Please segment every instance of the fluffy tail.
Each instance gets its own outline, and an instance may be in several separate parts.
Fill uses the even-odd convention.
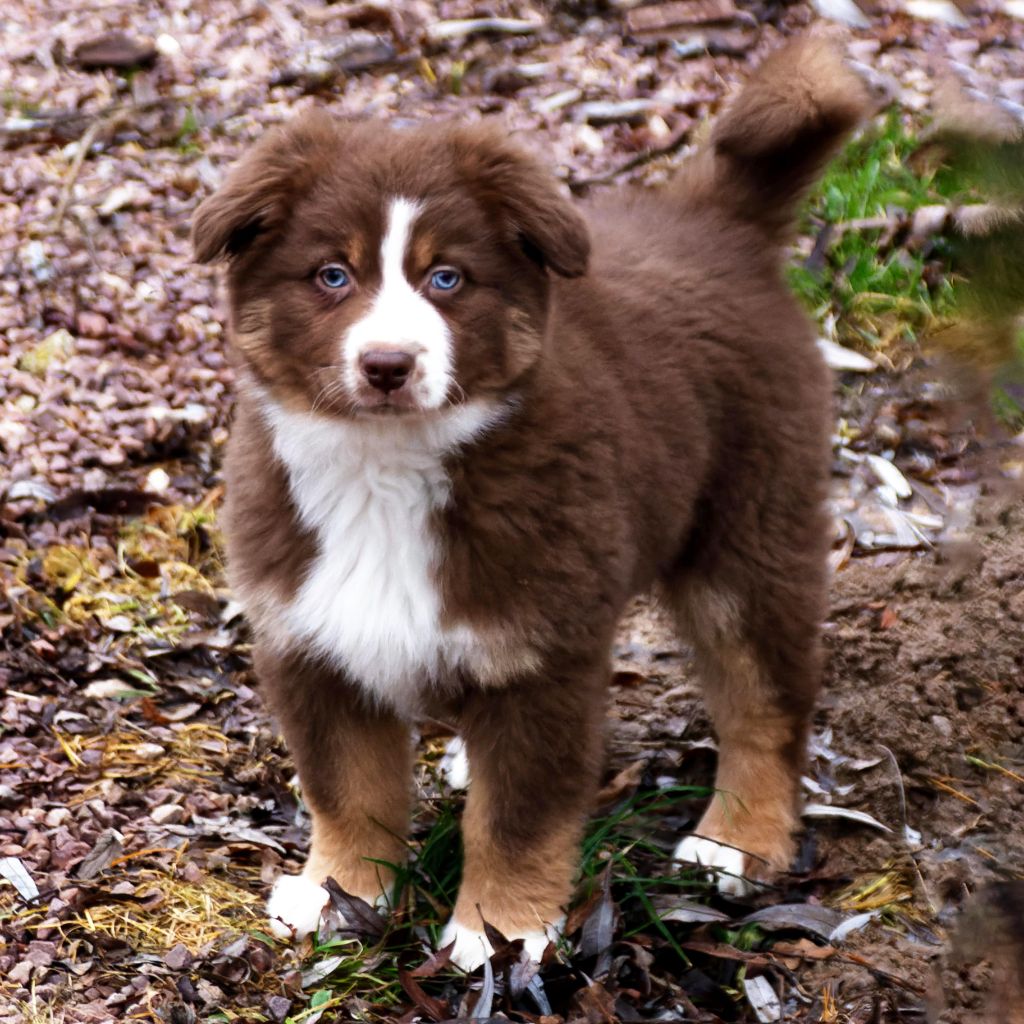
[[[780,240],[794,227],[799,202],[823,170],[825,164],[856,125],[876,105],[867,82],[847,65],[833,45],[812,35],[791,42],[765,59],[714,125],[708,143],[684,164],[673,186],[690,205],[714,205],[763,228],[772,238]]]

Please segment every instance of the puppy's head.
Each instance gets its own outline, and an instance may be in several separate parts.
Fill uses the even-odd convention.
[[[585,224],[546,172],[492,127],[429,127],[397,132],[372,123],[348,124],[314,112],[264,137],[231,173],[223,187],[198,207],[191,232],[198,260],[227,259],[235,344],[252,374],[280,400],[296,407],[342,417],[428,413],[472,398],[500,396],[538,360],[544,336],[550,273],[570,277],[585,274],[590,247]]]

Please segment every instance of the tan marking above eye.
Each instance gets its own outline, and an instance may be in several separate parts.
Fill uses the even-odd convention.
[[[411,248],[411,253],[415,268],[429,268],[438,261],[437,247],[437,240],[431,231],[414,238]]]
[[[363,266],[366,252],[366,246],[362,235],[354,235],[348,239],[346,250],[346,262],[351,267]]]

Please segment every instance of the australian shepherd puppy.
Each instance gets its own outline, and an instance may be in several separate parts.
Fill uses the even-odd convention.
[[[328,875],[368,902],[388,901],[410,814],[414,721],[428,714],[458,723],[472,779],[463,820],[465,874],[443,942],[454,942],[454,961],[471,969],[489,953],[482,919],[539,956],[564,917],[577,863],[577,848],[598,780],[604,697],[616,624],[631,596],[654,587],[694,647],[719,745],[716,792],[693,835],[681,839],[675,858],[705,865],[731,893],[787,868],[792,857],[805,738],[819,683],[819,626],[825,591],[827,449],[830,384],[809,323],[783,284],[780,253],[802,195],[868,104],[865,86],[824,43],[804,39],[769,57],[668,188],[611,190],[588,207],[570,203],[545,168],[492,125],[435,125],[403,130],[309,113],[262,139],[196,213],[192,234],[199,261],[226,259],[233,345],[239,359],[241,388],[228,459],[226,526],[231,581],[252,622],[258,678],[293,753],[312,822],[311,852],[301,875],[278,880],[268,908],[277,930],[300,937],[318,927]]]

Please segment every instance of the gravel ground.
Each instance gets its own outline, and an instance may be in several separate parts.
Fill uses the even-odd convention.
[[[696,0],[686,3],[437,3],[203,2],[54,4],[7,0],[0,15],[0,404],[0,949],[0,1021],[430,1019],[503,1012],[513,1020],[757,1020],[757,977],[778,993],[787,1021],[1020,1021],[1024,783],[1024,510],[1008,482],[1021,471],[1020,445],[980,437],[959,411],[935,399],[945,382],[917,359],[836,379],[840,417],[859,434],[847,451],[892,457],[939,522],[937,548],[883,550],[866,542],[874,480],[837,450],[835,507],[839,529],[833,607],[825,631],[831,659],[808,778],[809,799],[818,806],[795,875],[758,903],[783,909],[773,943],[745,947],[741,929],[679,916],[671,936],[689,951],[685,966],[655,929],[632,933],[625,903],[614,963],[599,974],[583,938],[569,965],[545,965],[546,1004],[487,993],[430,965],[385,994],[384,983],[323,984],[310,971],[330,953],[282,948],[261,934],[260,901],[280,867],[301,860],[305,834],[287,760],[254,692],[244,626],[222,580],[216,519],[233,382],[215,273],[190,263],[189,213],[265,128],[314,103],[359,119],[500,118],[577,192],[635,178],[657,186],[757,55],[813,23],[837,34],[906,112],[928,112],[935,79],[951,61],[1015,115],[1024,98],[1024,24],[998,8],[864,2],[859,27],[841,28],[810,5]],[[609,720],[609,802],[666,782],[708,783],[714,759],[688,660],[646,603],[624,622]],[[842,916],[869,915],[841,941],[808,924],[808,906]],[[413,920],[389,946],[407,971],[426,960]],[[434,799],[437,731],[425,726],[421,787]],[[654,832],[693,820],[685,801],[657,820]],[[371,977],[387,957],[369,949],[362,966]],[[421,839],[438,821],[431,811],[418,824]],[[723,907],[727,924],[750,908]]]

